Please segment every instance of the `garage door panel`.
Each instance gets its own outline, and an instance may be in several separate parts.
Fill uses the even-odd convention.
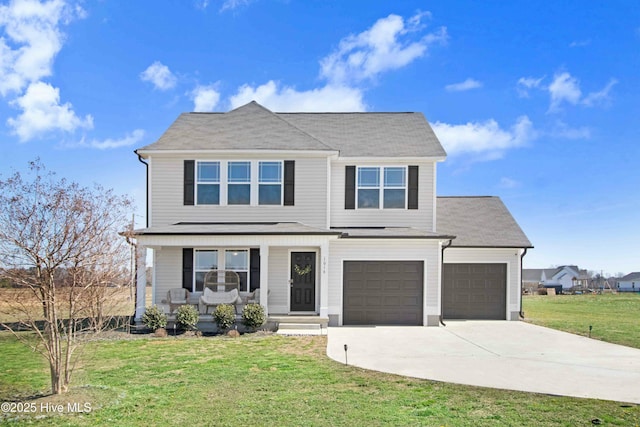
[[[384,324],[395,325],[422,325],[423,319],[423,272],[424,266],[422,261],[345,261],[343,268],[343,324],[350,325]]]
[[[506,264],[444,264],[443,275],[443,314],[445,318],[452,319],[506,319]]]

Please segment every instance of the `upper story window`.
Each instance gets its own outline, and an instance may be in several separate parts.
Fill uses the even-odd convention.
[[[358,209],[380,209],[381,207],[385,209],[404,209],[406,206],[406,192],[407,188],[406,167],[359,167],[357,171],[357,205]]]
[[[184,160],[183,205],[248,205],[295,206],[295,161],[291,160],[277,161],[266,161],[188,160]]]
[[[197,204],[212,204],[216,205],[220,203],[220,162],[198,162],[197,167],[197,183],[196,187],[197,197]]]
[[[227,199],[229,205],[249,205],[251,202],[251,162],[228,162],[228,176]]]
[[[258,204],[263,205],[282,205],[282,162],[259,162],[258,198]]]

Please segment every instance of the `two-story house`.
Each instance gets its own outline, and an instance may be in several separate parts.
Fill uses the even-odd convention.
[[[241,290],[248,291],[260,288],[260,301],[269,315],[308,315],[326,319],[332,325],[399,324],[436,326],[445,318],[496,319],[517,320],[520,310],[521,259],[531,244],[498,197],[436,197],[436,167],[447,155],[422,113],[275,113],[254,102],[225,113],[183,113],[156,142],[135,151],[147,168],[147,228],[135,231],[140,260],[145,258],[145,248],[153,248],[152,302],[160,304],[170,288],[184,287],[196,295],[203,291],[203,278],[212,268],[238,272]],[[144,269],[139,269],[136,316],[139,320],[145,309]]]

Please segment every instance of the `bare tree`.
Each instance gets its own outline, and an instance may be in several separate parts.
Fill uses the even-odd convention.
[[[126,213],[131,211],[131,201],[99,186],[90,189],[57,178],[54,173],[47,172],[40,160],[30,163],[29,173],[23,177],[19,172],[0,182],[0,278],[19,286],[11,300],[5,303],[7,317],[16,321],[11,325],[3,325],[47,359],[50,369],[52,394],[60,394],[67,390],[73,370],[86,340],[109,325],[116,299],[113,295],[114,285],[127,283],[128,248],[125,241],[117,233],[127,228]],[[18,333],[21,328],[33,331],[38,338],[33,340],[33,334]]]

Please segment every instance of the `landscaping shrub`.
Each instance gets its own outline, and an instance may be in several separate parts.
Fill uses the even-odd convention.
[[[250,329],[256,329],[261,326],[266,322],[266,318],[264,309],[263,305],[252,303],[247,305],[243,308],[242,317],[242,321],[245,326]]]
[[[199,319],[199,315],[197,310],[193,306],[189,305],[181,305],[176,311],[176,323],[178,327],[185,330],[189,330],[194,329]]]
[[[142,321],[145,326],[154,331],[155,331],[161,328],[165,328],[167,324],[167,316],[161,309],[156,306],[146,307],[144,315],[142,317]]]
[[[224,331],[231,328],[235,322],[235,310],[233,306],[228,304],[221,304],[216,307],[213,313],[213,319],[217,324],[220,330]]]

